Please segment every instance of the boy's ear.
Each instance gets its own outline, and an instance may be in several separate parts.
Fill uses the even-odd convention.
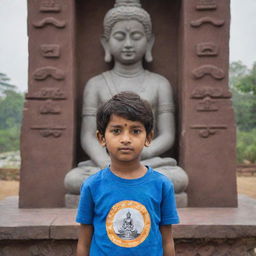
[[[98,141],[101,145],[101,146],[105,147],[106,145],[106,143],[104,135],[102,134],[97,130],[96,132],[96,136]]]
[[[147,148],[149,146],[153,138],[154,134],[154,133],[152,130],[147,136],[145,142],[146,143],[144,144]]]

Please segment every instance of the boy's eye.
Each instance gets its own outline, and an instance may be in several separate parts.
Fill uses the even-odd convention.
[[[132,133],[136,135],[141,133],[141,130],[139,129],[135,129],[131,131],[133,132]]]
[[[112,133],[116,135],[121,133],[121,130],[119,129],[112,129],[111,132]]]

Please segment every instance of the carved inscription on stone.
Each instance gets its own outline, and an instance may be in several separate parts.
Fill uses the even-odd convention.
[[[196,99],[203,99],[207,97],[213,98],[231,98],[231,94],[229,91],[225,92],[224,92],[223,88],[219,88],[213,87],[206,86],[202,87],[198,87],[193,90],[191,98]]]
[[[217,45],[211,42],[205,42],[197,44],[196,48],[196,52],[199,57],[210,56],[217,56],[218,54],[218,49]]]
[[[192,72],[195,78],[196,79],[200,79],[207,75],[208,75],[217,80],[221,80],[224,79],[225,75],[222,69],[219,68],[213,65],[203,65],[197,68]]]
[[[64,72],[60,69],[54,67],[48,66],[46,67],[44,67],[36,69],[35,73],[34,71],[33,78],[36,80],[45,80],[50,77],[56,80],[64,80],[65,78]]]
[[[59,114],[61,113],[61,109],[59,105],[53,102],[51,101],[53,100],[47,100],[40,108],[39,113],[45,115],[50,114],[57,115],[55,114]]]
[[[194,129],[195,129],[199,131],[199,133],[198,133],[200,137],[204,138],[208,138],[213,135],[215,135],[217,133],[221,130],[223,130],[227,129],[227,126],[225,125],[210,125],[212,126],[204,125],[194,125],[189,128]]]
[[[205,17],[198,19],[190,22],[191,26],[196,28],[201,26],[205,24],[210,24],[216,27],[220,27],[224,25],[225,21],[220,19],[216,19],[211,17]]]
[[[33,130],[35,130],[39,131],[39,134],[43,137],[47,138],[49,137],[58,138],[62,136],[63,130],[67,129],[64,127],[54,127],[38,126],[34,126],[30,128]]]
[[[59,3],[56,2],[58,1],[52,0],[42,0],[40,4],[40,11],[43,12],[60,12],[61,8]]]
[[[216,101],[214,101],[208,98],[205,99],[201,101],[197,104],[196,110],[200,112],[212,112],[220,110],[218,109],[220,108],[216,105]]]
[[[43,57],[48,58],[56,58],[60,57],[60,46],[55,44],[42,44],[40,47],[41,53]]]
[[[57,28],[64,28],[66,26],[66,22],[64,21],[62,21],[52,17],[47,17],[37,22],[33,23],[33,26],[37,28],[45,28],[43,27],[50,25],[48,26],[53,26]]]
[[[216,0],[198,0],[198,2],[196,8],[196,9],[200,11],[209,10],[216,10],[217,8]]]
[[[35,93],[32,95],[27,94],[26,97],[26,99],[49,99],[62,100],[67,99],[67,98],[64,91],[62,89],[58,88],[42,88],[41,90],[36,93]]]

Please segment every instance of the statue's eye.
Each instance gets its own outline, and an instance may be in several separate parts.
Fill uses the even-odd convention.
[[[134,34],[133,32],[131,36],[133,40],[140,40],[143,36],[143,34],[139,32],[134,32]]]
[[[125,39],[125,34],[120,32],[118,32],[113,35],[113,36],[116,40],[121,41]]]

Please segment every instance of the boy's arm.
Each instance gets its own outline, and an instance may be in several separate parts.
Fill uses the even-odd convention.
[[[162,240],[163,252],[163,256],[175,256],[174,242],[172,234],[172,225],[163,225],[159,227],[162,235]]]
[[[93,227],[92,225],[82,224],[80,226],[79,237],[77,247],[77,256],[89,256],[91,240],[93,232]]]

